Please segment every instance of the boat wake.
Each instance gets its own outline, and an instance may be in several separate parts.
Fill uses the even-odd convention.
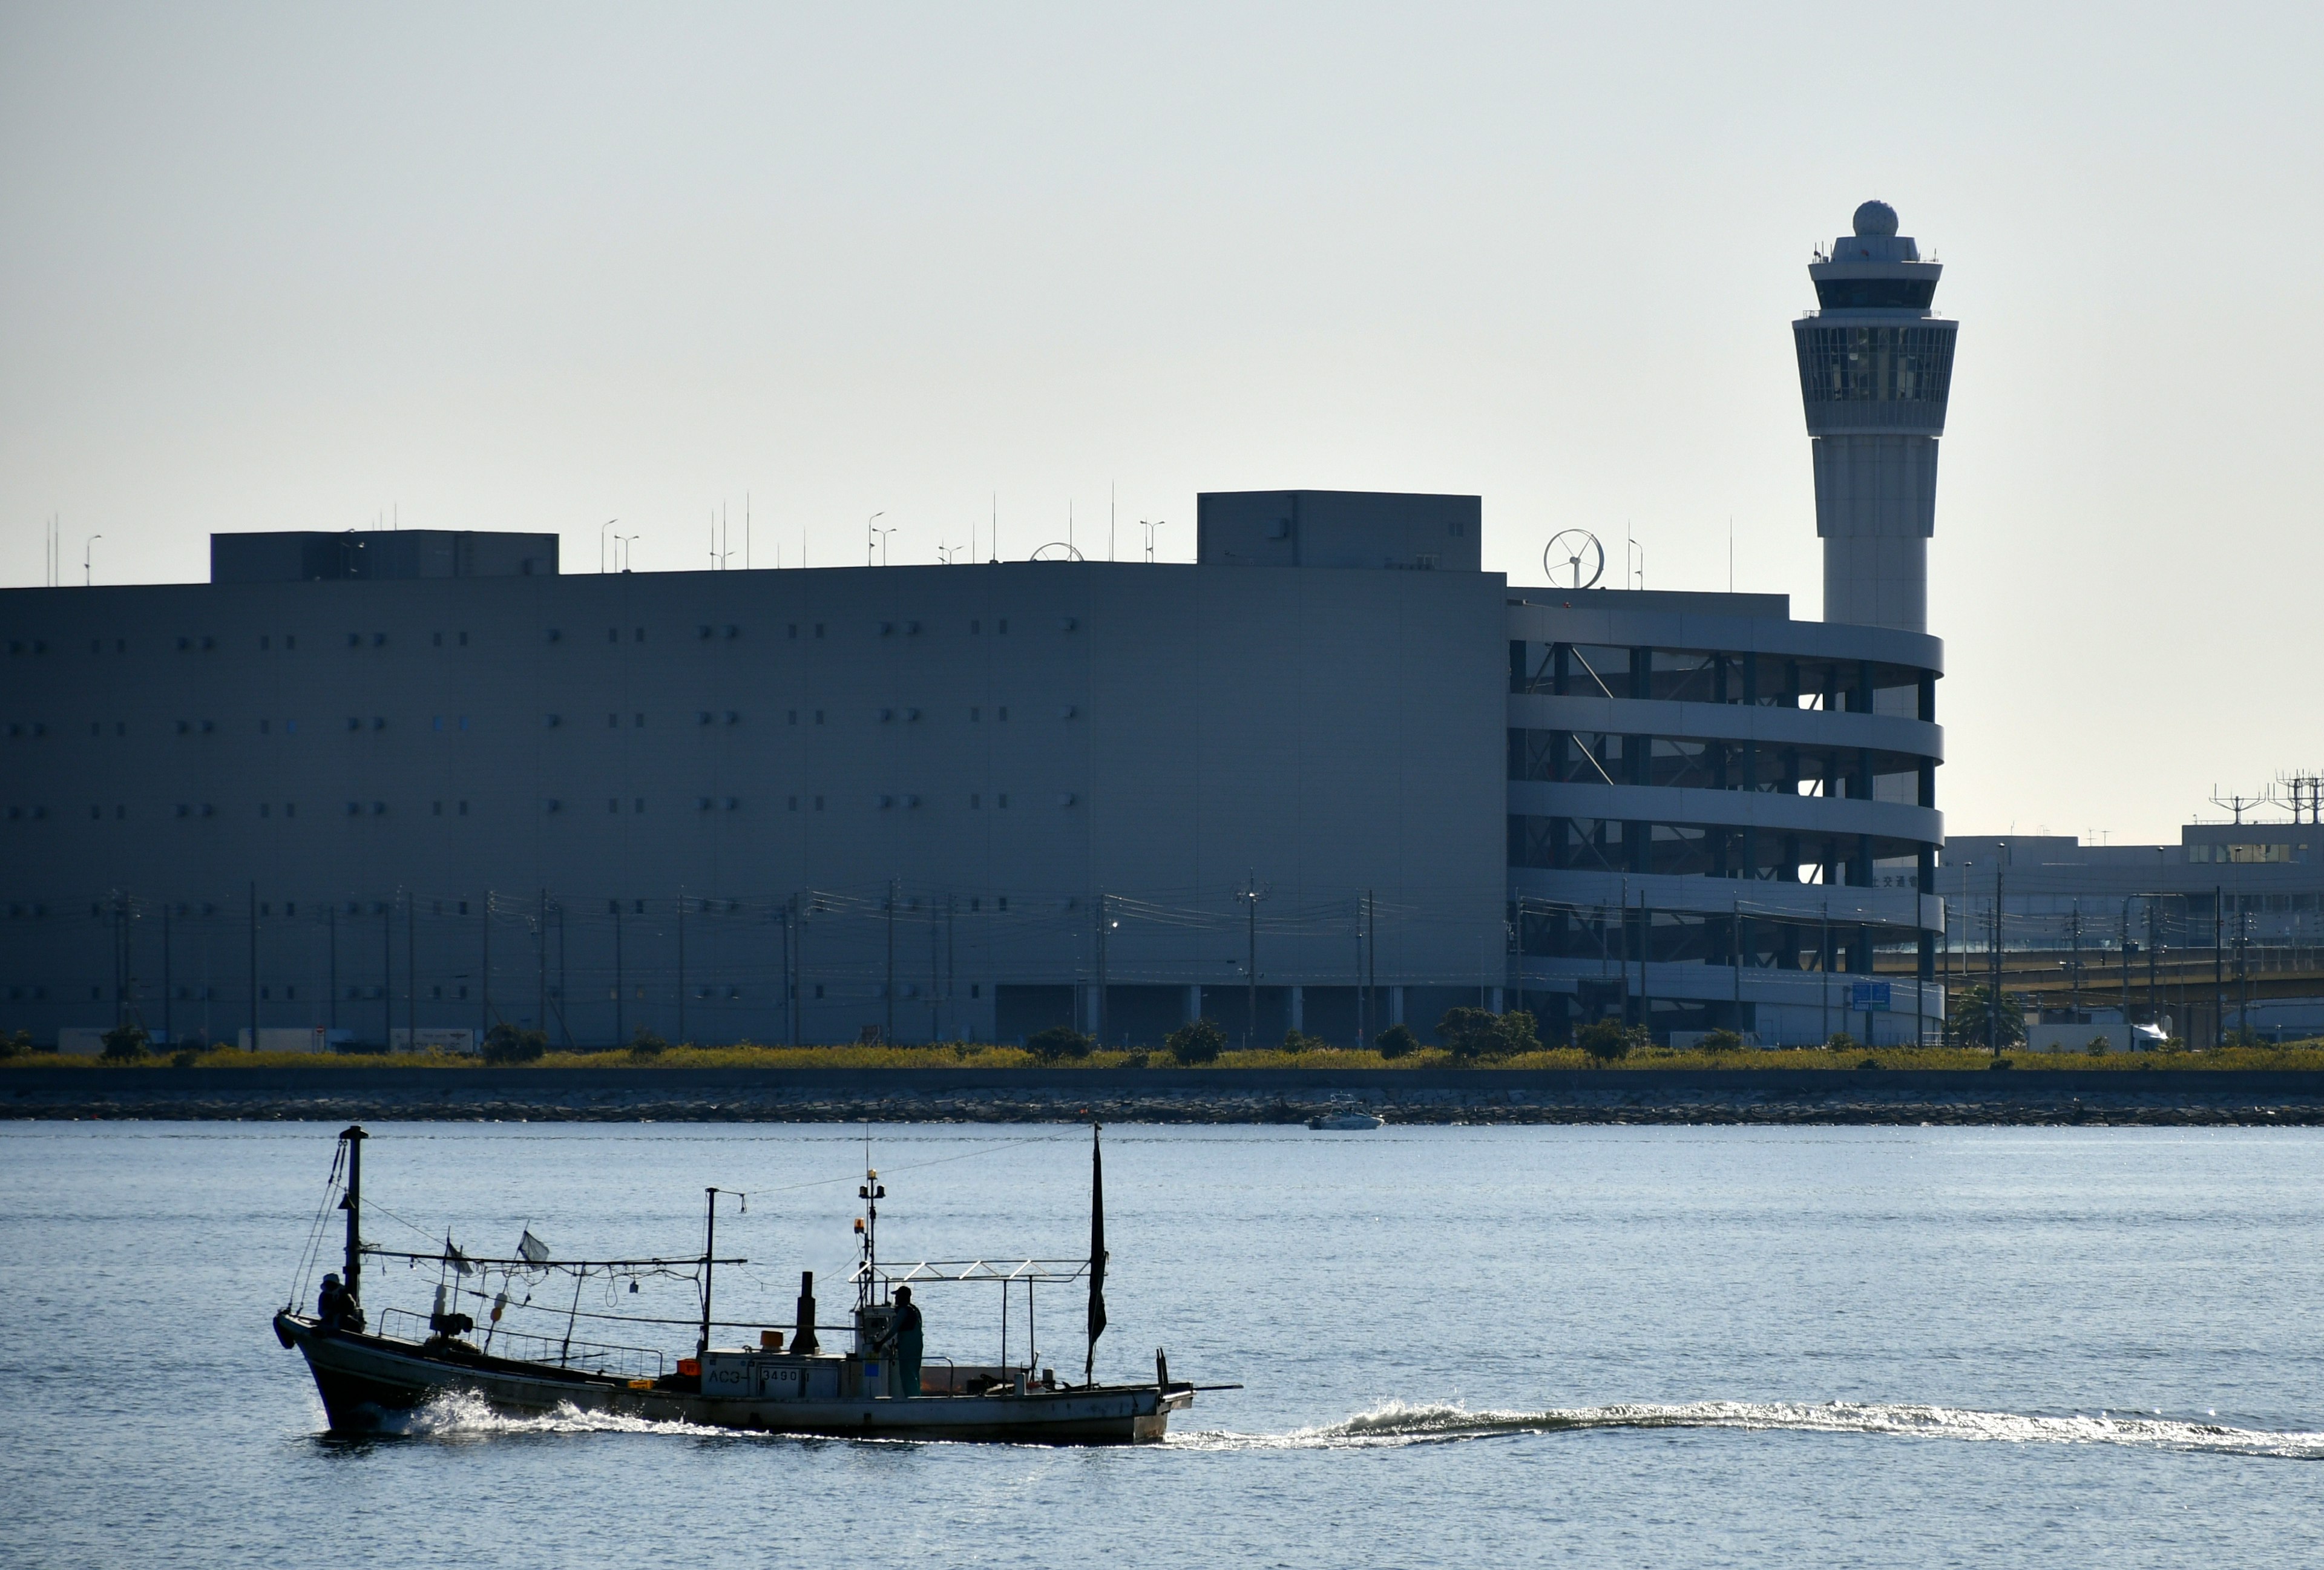
[[[1907,1404],[1712,1402],[1624,1405],[1526,1412],[1476,1410],[1455,1405],[1408,1405],[1399,1400],[1337,1422],[1276,1436],[1194,1431],[1170,1436],[1171,1445],[1211,1449],[1313,1449],[1389,1447],[1522,1435],[1604,1429],[1728,1429],[1859,1435],[1978,1442],[2107,1445],[2173,1451],[2324,1461],[2324,1432],[2272,1432],[2155,1416],[2098,1415],[2037,1416]]]
[[[407,1412],[383,1414],[381,1434],[420,1439],[452,1440],[512,1435],[569,1435],[600,1433],[650,1434],[727,1438],[738,1437],[733,1430],[674,1420],[658,1421],[624,1414],[584,1410],[566,1402],[549,1413],[521,1416],[500,1412],[475,1391],[455,1391],[438,1395],[421,1407]]]

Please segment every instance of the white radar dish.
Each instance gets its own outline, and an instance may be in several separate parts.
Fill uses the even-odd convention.
[[[1553,586],[1579,590],[1594,587],[1600,580],[1605,564],[1604,550],[1595,535],[1582,529],[1567,529],[1553,536],[1545,549],[1543,560],[1544,571]]]

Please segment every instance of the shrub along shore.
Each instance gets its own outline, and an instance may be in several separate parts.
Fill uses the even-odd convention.
[[[562,1052],[492,1060],[475,1054],[248,1052],[229,1048],[109,1058],[23,1051],[0,1062],[0,1075],[14,1067],[161,1073],[175,1068],[427,1069],[720,1069],[791,1070],[1053,1069],[1068,1076],[1078,1069],[1352,1070],[1378,1074],[1443,1069],[1582,1070],[1615,1076],[1636,1070],[1989,1070],[1997,1061],[1983,1050],[1958,1048],[1858,1047],[1710,1051],[1635,1047],[1618,1057],[1592,1057],[1578,1048],[1555,1048],[1489,1057],[1428,1048],[1388,1057],[1379,1051],[1314,1047],[1222,1052],[1189,1066],[1168,1052],[1099,1050],[1047,1056],[1024,1047],[986,1045],[779,1047],[741,1045]],[[2214,1050],[2093,1054],[2006,1051],[1997,1060],[2015,1071],[2324,1072],[2324,1039],[2273,1047],[2233,1047]]]

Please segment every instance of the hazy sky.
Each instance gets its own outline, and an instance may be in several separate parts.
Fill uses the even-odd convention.
[[[1065,537],[1102,556],[1111,490],[1126,559],[1157,517],[1160,556],[1190,558],[1196,490],[1301,486],[1481,493],[1489,567],[1538,584],[1545,537],[1568,525],[1643,542],[1648,587],[1720,588],[1733,581],[1819,614],[1820,555],[1788,321],[1812,300],[1804,263],[1877,194],[1947,267],[1937,304],[1962,324],[1932,554],[1932,626],[1949,644],[1941,801],[1952,828],[2166,836],[2211,793],[2324,760],[2318,466],[2324,336],[2324,7],[2282,6],[1265,6],[22,5],[0,9],[0,584],[42,583],[47,519],[59,516],[66,581],[79,583],[89,534],[97,582],[199,580],[211,530],[405,526],[562,531],[567,569],[594,571],[609,517],[641,570],[706,568],[715,509],[757,566],[862,562],[873,512],[896,563],[989,538],[996,494],[1004,556]]]

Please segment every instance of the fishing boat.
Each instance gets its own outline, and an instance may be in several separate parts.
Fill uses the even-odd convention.
[[[747,1204],[747,1194],[706,1189],[703,1250],[697,1256],[560,1260],[527,1228],[511,1257],[473,1255],[451,1242],[428,1253],[383,1248],[363,1237],[363,1127],[342,1131],[313,1239],[319,1244],[332,1207],[345,1210],[344,1279],[327,1278],[314,1312],[302,1312],[306,1280],[321,1251],[311,1244],[292,1298],[273,1317],[278,1340],[305,1355],[334,1434],[375,1431],[438,1399],[466,1392],[511,1415],[547,1414],[568,1408],[759,1432],[854,1437],[1089,1445],[1157,1441],[1198,1390],[1240,1388],[1174,1381],[1159,1348],[1151,1382],[1101,1383],[1093,1378],[1096,1344],[1106,1325],[1102,1151],[1093,1128],[1091,1242],[1086,1259],[885,1261],[877,1257],[878,1204],[887,1192],[868,1159],[859,1197],[853,1312],[844,1325],[818,1325],[813,1272],[803,1272],[793,1322],[781,1327],[714,1319],[715,1268],[749,1261],[715,1254],[721,1197]],[[899,1341],[913,1288],[967,1284],[999,1288],[1001,1309],[1001,1360],[989,1363],[921,1357],[914,1382],[910,1340]],[[1034,1301],[1041,1286],[1086,1288],[1084,1379],[1075,1383],[1040,1365]],[[583,1311],[583,1286],[659,1278],[690,1279],[699,1292],[699,1316],[683,1321]],[[367,1268],[392,1261],[438,1273],[431,1312],[386,1308],[370,1324],[360,1301]],[[629,1324],[639,1333],[681,1324],[696,1332],[692,1355],[575,1336],[583,1321]],[[538,1288],[572,1279],[564,1312],[530,1302]],[[553,1316],[544,1333],[503,1326],[512,1308]],[[1012,1351],[1008,1318],[1021,1296],[1024,1355]],[[715,1331],[755,1330],[756,1344],[713,1345]],[[825,1334],[842,1342],[843,1350],[824,1350]]]

